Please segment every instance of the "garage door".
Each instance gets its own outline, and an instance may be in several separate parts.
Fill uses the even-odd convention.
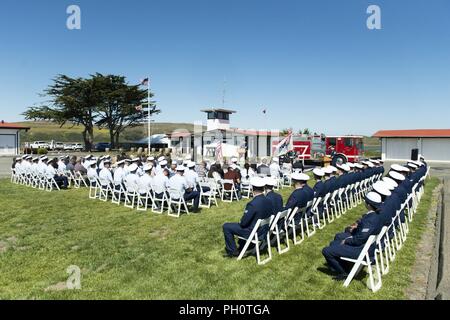
[[[431,161],[450,161],[450,138],[429,138],[422,140],[422,153],[425,158]]]
[[[386,157],[389,159],[402,159],[406,160],[411,158],[411,150],[417,148],[417,138],[398,138],[392,139],[386,138]]]
[[[16,152],[16,136],[14,135],[5,135],[0,134],[0,154],[3,155],[14,155]]]

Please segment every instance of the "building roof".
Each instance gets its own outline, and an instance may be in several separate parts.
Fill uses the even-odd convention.
[[[446,137],[450,138],[450,129],[414,129],[410,130],[381,130],[375,133],[374,137],[382,138],[391,137],[396,137],[398,138],[405,137],[422,138],[420,137],[430,138],[434,137],[437,138],[441,138]]]
[[[205,109],[200,111],[203,112],[219,112],[228,113],[230,114],[237,113],[236,111],[227,109],[217,108],[218,109],[214,108],[210,108],[212,109]]]
[[[30,128],[31,127],[26,127],[18,125],[13,123],[9,123],[2,121],[0,121],[0,129],[10,129],[25,130],[29,130]]]

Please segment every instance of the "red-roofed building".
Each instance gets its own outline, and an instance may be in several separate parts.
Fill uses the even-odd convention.
[[[428,162],[450,162],[450,129],[415,129],[411,130],[381,130],[374,134],[374,137],[380,138],[382,143],[382,159],[396,161],[406,160],[414,158],[417,153],[423,155]]]
[[[0,156],[7,156],[20,154],[20,136],[19,134],[21,130],[27,131],[31,128],[22,126],[12,123],[7,123],[2,120],[0,123]]]

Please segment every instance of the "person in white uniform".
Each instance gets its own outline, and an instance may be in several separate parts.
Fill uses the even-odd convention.
[[[189,185],[184,175],[185,169],[184,167],[180,167],[176,169],[178,173],[169,180],[169,186],[170,188],[178,191],[183,197],[185,201],[194,200],[193,211],[195,213],[199,211],[200,195],[199,191],[194,191]]]
[[[114,181],[110,168],[111,162],[109,159],[105,159],[104,161],[103,159],[103,169],[100,170],[99,177],[100,182],[102,186],[103,187],[111,187],[114,185]]]
[[[153,179],[151,175],[152,167],[152,165],[146,164],[142,169],[144,173],[139,179],[138,182],[139,189],[138,191],[141,195],[145,196],[152,189],[152,185]]]
[[[114,177],[113,175],[114,181],[114,186],[116,190],[120,190],[120,186],[125,187],[124,183],[124,179],[126,176],[126,172],[124,168],[125,162],[125,160],[121,160],[116,163],[117,168],[114,171]]]
[[[138,169],[138,168],[137,164],[133,163],[129,166],[129,172],[130,172],[125,178],[125,184],[128,192],[138,192],[139,187],[138,184],[139,177],[138,176],[136,173]]]

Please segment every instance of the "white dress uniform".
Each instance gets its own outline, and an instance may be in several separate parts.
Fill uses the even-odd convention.
[[[61,160],[58,163],[58,171],[61,172],[65,172],[67,167],[65,163]]]
[[[178,174],[176,174],[176,175],[169,179],[169,187],[172,189],[174,189],[180,192],[182,196],[183,196],[185,192],[189,187],[188,183],[185,177]]]
[[[112,175],[110,170],[104,167],[100,172],[99,175],[100,182],[102,186],[107,186],[113,184],[114,182]]]
[[[129,173],[125,178],[125,184],[128,191],[133,192],[133,191],[137,192],[139,188],[138,183],[139,177],[134,173]]]
[[[270,168],[270,173],[272,177],[279,178],[280,176],[281,169],[279,165],[279,164],[274,162],[274,163],[271,164],[269,168]]]
[[[140,194],[147,194],[147,192],[151,190],[152,186],[153,178],[148,174],[145,173],[139,178],[138,183],[139,190],[138,190]]]
[[[51,165],[47,165],[45,174],[47,178],[47,179],[51,179],[54,178],[57,173],[56,169]]]
[[[33,175],[37,175],[39,172],[39,167],[38,163],[36,163],[34,162],[31,167],[31,171]]]
[[[193,170],[187,170],[184,176],[186,180],[189,187],[196,190],[197,185],[199,182],[199,177],[198,173]]]
[[[47,166],[44,162],[40,162],[38,165],[39,172],[41,175],[45,175],[46,173]]]
[[[119,185],[123,183],[126,176],[126,172],[124,168],[119,167],[115,169],[114,174],[114,185],[118,186]]]
[[[152,187],[155,194],[161,194],[165,192],[166,192],[167,188],[169,185],[169,178],[163,174],[158,174],[153,178],[153,182]]]
[[[94,168],[89,167],[88,171],[87,172],[87,176],[89,180],[93,180],[97,178],[98,178],[98,174],[96,169]]]

